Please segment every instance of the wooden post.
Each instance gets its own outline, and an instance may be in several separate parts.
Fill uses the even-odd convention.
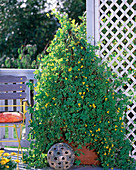
[[[94,24],[95,21],[94,18],[95,20],[94,11],[95,0],[87,0],[86,3],[87,17],[87,36],[88,42],[92,44],[93,46],[94,44],[94,40],[95,32],[94,34],[95,29],[95,25]]]
[[[94,24],[94,29],[95,27],[94,33],[95,31],[94,36],[94,45],[97,45],[100,40],[100,30],[99,32],[100,26],[99,18],[100,16],[99,6],[100,4],[100,0],[95,0],[94,11],[95,18],[94,16],[95,19],[93,20],[95,21]]]

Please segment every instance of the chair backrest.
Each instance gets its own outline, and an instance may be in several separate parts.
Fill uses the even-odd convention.
[[[27,79],[26,76],[16,76],[9,75],[5,76],[0,76],[0,100],[4,100],[17,99],[23,99],[26,97],[25,88],[26,90],[26,85],[25,83]]]

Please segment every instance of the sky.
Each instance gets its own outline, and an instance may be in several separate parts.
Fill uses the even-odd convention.
[[[55,0],[47,0],[47,2],[51,4],[46,10],[46,12],[51,9],[54,9],[56,6],[57,1]],[[26,5],[25,4],[26,0],[17,0],[20,1],[24,1],[23,5],[20,7],[25,8]]]

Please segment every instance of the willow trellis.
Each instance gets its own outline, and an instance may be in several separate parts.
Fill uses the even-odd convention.
[[[87,31],[88,41],[94,45],[100,42],[100,49],[99,54],[104,60],[108,60],[110,55],[114,56],[109,64],[114,72],[118,74],[118,76],[123,76],[128,73],[129,70],[136,69],[136,12],[136,0],[87,0]],[[130,110],[127,113],[127,136],[132,142],[133,148],[132,155],[136,160],[136,71],[129,76],[129,82],[125,82],[124,89],[126,95],[134,97],[133,105],[128,106]],[[88,38],[90,37],[94,37],[94,39]]]

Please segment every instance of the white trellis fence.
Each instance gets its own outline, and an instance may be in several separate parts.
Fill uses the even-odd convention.
[[[27,78],[26,84],[27,83],[30,81],[34,84],[35,84],[36,80],[34,78],[34,69],[0,69],[0,74],[1,76],[4,75],[22,76],[26,76]],[[3,141],[3,143],[0,143],[0,148],[6,146],[18,146],[18,142],[12,142],[13,140],[17,140],[15,136],[14,129],[11,127],[7,129],[5,128],[0,128],[0,139],[2,139]],[[29,126],[28,128],[30,117],[30,116],[27,112],[26,114],[25,128],[24,130],[23,137],[21,141],[21,145],[22,147],[26,147],[29,146],[29,141],[27,141],[27,136],[29,132]],[[33,95],[34,90],[30,90],[30,89],[27,85],[26,90],[26,98],[29,102],[32,106],[33,104]],[[10,142],[4,142],[4,140],[5,137],[12,141]],[[6,101],[2,100],[0,101],[0,105],[4,105]],[[10,100],[8,104],[11,105],[13,105],[14,100]],[[13,111],[13,109],[15,108],[12,107],[8,108],[8,111]],[[5,108],[0,107],[0,112],[4,111]],[[19,105],[18,100],[16,102],[17,105]]]
[[[136,12],[136,0],[87,0],[87,33],[88,41],[94,45],[100,42],[101,46],[99,54],[104,60],[108,59],[109,55],[113,55],[115,56],[109,64],[114,72],[116,72],[119,76],[123,76],[128,73],[128,71],[132,69],[136,69]],[[128,132],[127,136],[133,143],[133,149],[132,153],[134,158],[136,159],[136,72],[129,76],[130,78],[124,87],[126,95],[131,96],[135,96],[135,99],[133,103],[130,107],[130,109],[127,113],[128,128]],[[88,38],[90,37],[94,37],[94,39]]]

